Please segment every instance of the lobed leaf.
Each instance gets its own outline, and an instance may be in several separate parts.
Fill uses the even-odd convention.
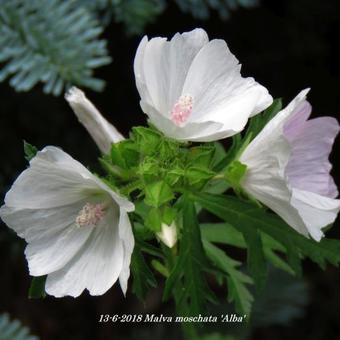
[[[244,235],[248,234],[250,228],[263,233],[269,236],[281,245],[285,250],[289,264],[292,269],[297,275],[301,275],[301,258],[308,257],[324,269],[327,262],[337,266],[340,262],[340,241],[333,239],[324,239],[319,242],[307,238],[297,232],[276,215],[267,212],[249,203],[230,196],[215,195],[206,193],[196,193],[192,195],[195,200],[206,209],[239,230]]]

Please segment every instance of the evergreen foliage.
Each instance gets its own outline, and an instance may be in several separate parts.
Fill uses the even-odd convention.
[[[16,320],[11,321],[8,315],[9,314],[1,314],[0,317],[0,339],[3,340],[38,340],[38,337],[30,335],[29,333],[29,329],[23,326],[20,321]]]
[[[107,54],[106,41],[97,39],[103,30],[84,7],[78,7],[74,1],[52,0],[48,1],[34,0],[30,1],[18,0],[4,0],[1,5],[0,14],[0,62],[4,64],[0,72],[0,81],[10,77],[10,84],[18,91],[28,91],[39,82],[45,83],[43,89],[45,93],[61,94],[68,86],[75,84],[95,90],[101,90],[104,85],[103,81],[93,77],[93,69],[109,63],[111,59]]]
[[[128,34],[142,34],[147,24],[152,23],[166,8],[171,2],[164,0],[34,0],[29,1],[21,0],[1,0],[0,13],[0,82],[9,79],[10,84],[17,91],[28,91],[39,83],[43,83],[43,92],[59,95],[72,85],[91,88],[96,91],[102,90],[105,84],[103,80],[95,78],[93,74],[95,69],[111,62],[106,46],[107,42],[99,37],[107,25],[112,21],[123,24]],[[210,14],[210,9],[217,11],[221,18],[227,18],[231,9],[235,9],[238,5],[247,7],[256,4],[257,0],[182,0],[175,0],[178,6],[182,11],[187,12],[200,19],[207,19]]]

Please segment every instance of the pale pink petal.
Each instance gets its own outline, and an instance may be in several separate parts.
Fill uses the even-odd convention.
[[[297,124],[298,128],[294,131],[291,126],[285,130],[285,135],[292,147],[292,153],[286,169],[286,173],[289,179],[290,184],[294,188],[311,192],[327,197],[334,198],[338,196],[338,191],[333,179],[329,173],[332,167],[329,158],[335,138],[339,131],[339,124],[335,118],[327,117],[322,117],[306,121],[301,124],[302,120]],[[301,116],[305,116],[302,111]]]

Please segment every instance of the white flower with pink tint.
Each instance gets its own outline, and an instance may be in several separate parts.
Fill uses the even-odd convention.
[[[196,29],[190,32],[175,35],[170,41],[159,37],[149,40],[145,36],[138,47],[134,63],[134,68],[136,83],[141,99],[140,103],[143,110],[148,116],[152,124],[168,136],[175,139],[185,141],[212,141],[231,136],[243,130],[249,118],[267,108],[272,103],[272,99],[267,90],[252,78],[243,78],[240,73],[241,66],[236,58],[230,51],[225,41],[216,39],[210,41],[205,31],[201,29]]]
[[[340,200],[336,198],[338,194],[337,188],[330,174],[331,165],[328,159],[336,136],[339,131],[339,125],[336,119],[329,117],[324,117],[308,120],[311,113],[311,107],[305,97],[309,90],[304,90],[284,109],[277,114],[248,146],[241,156],[239,160],[247,166],[247,172],[241,183],[244,189],[251,195],[280,215],[287,223],[297,231],[305,236],[309,235],[319,242],[323,235],[321,229],[334,222],[340,207]]]
[[[5,198],[5,204],[0,210],[0,215],[6,224],[28,242],[25,252],[28,263],[30,275],[35,276],[47,275],[45,290],[48,294],[58,297],[69,295],[75,297],[79,296],[86,288],[91,295],[102,295],[118,280],[125,295],[130,271],[129,267],[134,244],[134,240],[129,219],[127,212],[134,210],[134,205],[113,191],[104,183],[90,172],[81,164],[61,150],[55,147],[46,147],[35,156],[30,162],[30,167],[19,176]]]

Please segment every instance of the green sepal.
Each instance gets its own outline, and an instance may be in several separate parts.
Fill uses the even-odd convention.
[[[199,187],[203,185],[209,180],[216,175],[215,174],[214,172],[208,169],[203,167],[192,166],[185,170],[185,176],[188,181],[188,184],[191,186]]]
[[[189,149],[188,158],[188,162],[196,166],[200,166],[204,167],[209,168],[214,158],[216,148],[214,145],[204,144],[202,145],[193,147]]]
[[[236,190],[240,188],[240,183],[242,179],[246,173],[247,169],[247,166],[239,161],[238,160],[234,160],[226,169],[224,173],[226,179],[231,186]]]
[[[173,208],[169,206],[164,206],[162,210],[162,221],[166,224],[170,226],[176,217],[177,213],[176,209]]]
[[[38,149],[34,146],[25,141],[23,141],[24,143],[24,148],[25,158],[28,162],[29,161],[34,157],[35,157],[38,151]]]
[[[126,169],[130,169],[130,168],[138,165],[139,159],[139,154],[136,146],[134,142],[130,140],[124,140],[118,143],[112,144],[111,151],[110,156],[111,154],[111,158],[112,164],[120,167]]]
[[[154,232],[159,232],[161,231],[162,219],[162,214],[160,210],[160,209],[153,207],[148,211],[146,218],[145,219],[145,226]]]
[[[44,276],[34,277],[32,278],[29,290],[28,297],[32,299],[45,298],[46,296],[45,288],[45,284],[47,276],[45,274]]]
[[[140,126],[132,128],[132,137],[135,142],[138,146],[139,152],[144,155],[152,155],[156,153],[159,146],[162,140],[162,136],[159,132],[154,129],[149,128]]]
[[[174,194],[170,186],[164,181],[160,180],[146,185],[145,190],[145,203],[153,207],[159,207],[164,204],[170,201],[174,198]]]

